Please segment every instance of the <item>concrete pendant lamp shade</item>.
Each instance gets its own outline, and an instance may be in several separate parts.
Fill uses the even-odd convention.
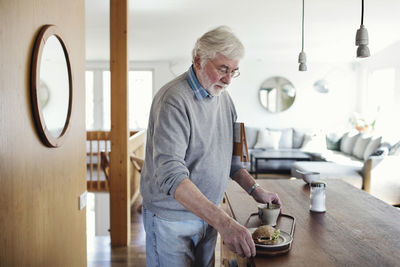
[[[306,58],[306,53],[303,51],[299,53],[298,62],[299,63],[300,63],[299,67],[299,71],[307,71]]]
[[[300,53],[299,54],[298,59],[298,63],[300,63],[299,67],[299,71],[307,71],[306,58],[306,54],[304,51],[304,0],[302,0],[302,49]]]
[[[370,56],[370,52],[368,47],[369,41],[368,32],[364,25],[360,25],[360,27],[357,31],[356,36],[356,46],[358,46],[357,53],[357,57],[361,58],[368,57]]]
[[[369,46],[364,45],[360,45],[357,49],[357,56],[358,58],[362,58],[369,57],[370,55],[370,51],[368,47]]]
[[[358,45],[357,52],[357,58],[363,58],[368,57],[370,56],[370,52],[368,47],[369,41],[368,32],[364,25],[363,26],[364,6],[364,0],[362,0],[362,2],[361,23],[360,28],[357,30],[355,43],[357,47]]]

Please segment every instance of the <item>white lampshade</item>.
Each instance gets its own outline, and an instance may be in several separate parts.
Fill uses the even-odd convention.
[[[321,93],[328,93],[329,91],[329,87],[328,82],[324,79],[319,79],[321,80],[317,80],[313,85],[315,90]]]

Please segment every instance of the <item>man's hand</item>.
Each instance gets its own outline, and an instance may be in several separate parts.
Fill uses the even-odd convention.
[[[188,178],[181,181],[174,194],[175,199],[191,212],[192,212],[209,224],[213,226],[220,234],[222,239],[229,249],[235,253],[243,257],[248,257],[255,256],[256,252],[254,243],[251,235],[249,231],[229,216],[221,209],[208,200]]]
[[[272,203],[281,205],[281,202],[277,194],[269,191],[267,191],[260,187],[258,187],[252,191],[251,194],[256,201],[260,203]],[[247,192],[251,186],[255,184],[255,181],[251,175],[244,169],[240,169],[234,174],[233,179]]]
[[[250,233],[248,230],[233,219],[229,217],[221,226],[217,228],[218,233],[219,232],[224,243],[231,251],[237,254],[242,257],[251,257],[256,255],[256,250],[254,242]]]
[[[277,194],[263,189],[264,188],[258,187],[257,187],[251,194],[256,201],[260,203],[272,203],[281,205],[281,202]]]

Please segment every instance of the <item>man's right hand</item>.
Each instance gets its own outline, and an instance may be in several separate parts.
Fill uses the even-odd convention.
[[[229,216],[226,220],[217,230],[219,232],[224,243],[231,251],[237,254],[242,257],[251,257],[256,255],[256,250],[254,242],[250,233],[247,228],[241,225]]]
[[[174,195],[175,199],[186,208],[212,226],[220,233],[222,239],[229,249],[235,253],[243,257],[250,257],[256,255],[255,245],[252,239],[250,232],[213,203],[206,198],[190,180],[186,177],[178,186]]]

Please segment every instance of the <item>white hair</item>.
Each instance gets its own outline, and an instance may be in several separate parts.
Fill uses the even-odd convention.
[[[244,47],[240,40],[235,36],[229,27],[225,26],[220,26],[207,32],[197,40],[192,52],[192,58],[199,57],[202,65],[208,60],[214,59],[218,53],[232,60],[239,60],[243,58],[244,54]]]

